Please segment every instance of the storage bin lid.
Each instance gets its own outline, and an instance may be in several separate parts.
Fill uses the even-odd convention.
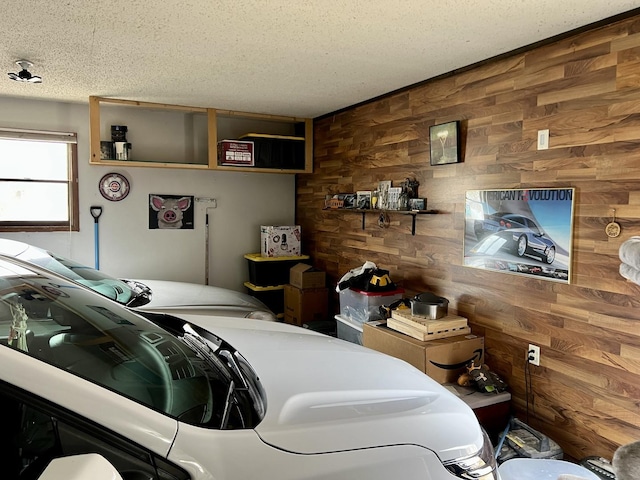
[[[446,298],[438,296],[430,292],[425,292],[417,294],[412,300],[427,305],[434,305],[447,306],[449,302]]]
[[[284,290],[284,284],[282,285],[268,286],[257,286],[250,282],[246,281],[245,283],[244,281],[244,286],[253,291],[258,291],[262,292],[267,291]]]
[[[268,134],[248,133],[238,137],[242,139],[247,138],[258,138],[275,139],[282,140],[303,141],[304,143],[305,137],[289,136],[278,135]]]
[[[262,262],[293,261],[306,260],[310,258],[310,255],[289,256],[269,257],[265,257],[260,254],[262,253],[254,253],[250,254],[245,254],[244,257],[250,261]]]
[[[389,291],[366,291],[354,288],[350,288],[348,289],[360,294],[370,297],[379,296],[390,296],[394,295],[403,294],[405,290],[399,287],[397,289]]]
[[[502,480],[556,480],[562,474],[571,474],[589,480],[601,480],[598,476],[580,465],[561,460],[549,459],[513,458],[502,463],[498,469],[501,476]]]

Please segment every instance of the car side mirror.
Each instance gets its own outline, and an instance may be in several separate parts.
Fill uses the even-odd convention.
[[[98,454],[93,453],[91,454],[86,454],[55,458],[48,465],[38,480],[84,480],[88,479],[95,480],[122,480],[122,478],[113,465],[102,456]]]

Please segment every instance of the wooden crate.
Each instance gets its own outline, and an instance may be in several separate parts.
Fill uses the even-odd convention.
[[[448,315],[440,319],[432,320],[422,316],[412,316],[410,310],[393,310],[391,318],[387,319],[387,326],[392,329],[405,334],[422,341],[451,337],[452,336],[468,334],[472,330],[468,327],[467,318],[455,315]]]

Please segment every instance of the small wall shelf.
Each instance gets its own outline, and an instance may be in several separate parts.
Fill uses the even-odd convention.
[[[380,215],[384,214],[397,215],[410,215],[412,218],[412,227],[411,231],[412,235],[415,235],[416,218],[419,215],[426,215],[437,214],[438,210],[391,210],[365,209],[326,208],[322,210],[345,212],[350,213],[360,213],[362,216],[362,230],[364,230],[366,225],[366,215]]]

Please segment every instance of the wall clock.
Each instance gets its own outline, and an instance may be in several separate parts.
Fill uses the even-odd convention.
[[[104,198],[110,201],[119,201],[125,198],[128,194],[130,190],[130,184],[126,177],[117,173],[108,173],[102,177],[99,183],[99,188],[100,192]]]

